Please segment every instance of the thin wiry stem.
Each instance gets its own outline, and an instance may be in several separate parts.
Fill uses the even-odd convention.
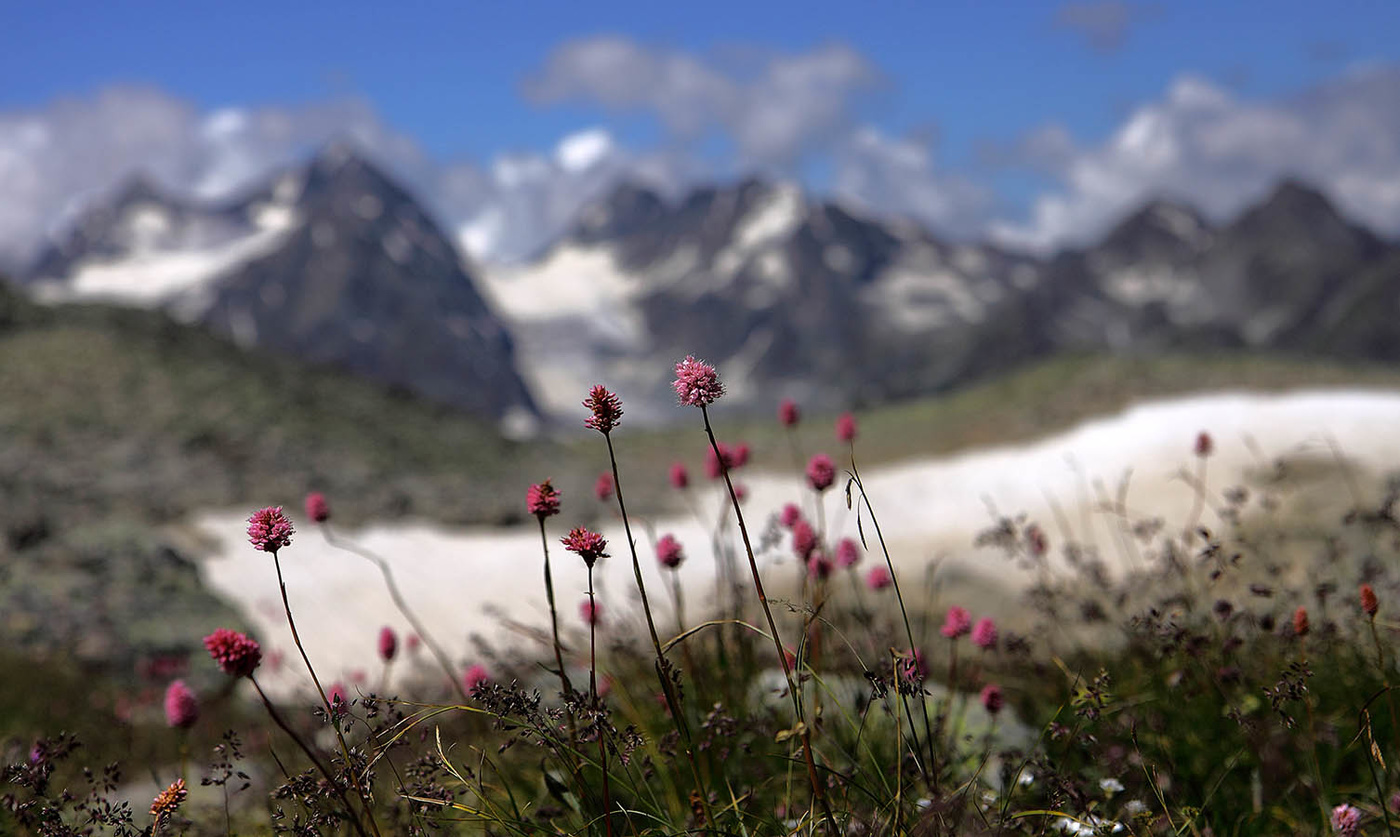
[[[574,735],[575,723],[568,699],[572,696],[573,690],[565,669],[562,656],[562,643],[560,637],[556,601],[554,591],[548,541],[543,516],[538,519],[544,559],[544,575],[547,600],[551,618],[552,638],[557,667],[564,696],[571,737]]]
[[[274,549],[273,556],[286,617],[296,646],[318,691],[345,760],[346,768],[354,780],[355,789],[360,798],[375,837],[380,837],[368,794],[364,788],[362,778],[356,773],[347,743],[340,728],[336,713],[323,688],[300,639],[290,607],[289,600],[277,553]]]
[[[588,593],[590,608],[589,628],[590,640],[590,694],[591,702],[595,708],[599,706],[596,672],[596,631],[597,613],[593,577],[593,568],[591,563],[588,568]],[[606,745],[605,724],[600,723],[597,730],[602,777],[603,799],[603,819],[608,837],[612,836],[610,792]]]
[[[813,793],[822,810],[828,829],[834,831],[836,825],[820,780],[817,773],[811,745],[810,733],[803,717],[803,712],[792,668],[788,661],[762,582],[752,545],[728,468],[721,453],[708,416],[708,409],[702,405],[701,409],[705,430],[715,455],[720,462],[722,474],[727,487],[749,563],[756,593],[768,624],[779,660],[786,678],[800,732],[804,756]]]

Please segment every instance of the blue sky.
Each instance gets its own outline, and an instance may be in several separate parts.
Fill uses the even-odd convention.
[[[429,159],[490,170],[492,160],[509,151],[547,155],[569,133],[602,126],[618,146],[640,156],[662,148],[694,170],[727,171],[723,159],[778,168],[823,188],[861,182],[862,200],[882,209],[871,178],[837,174],[851,167],[833,156],[858,129],[871,129],[890,142],[916,144],[935,159],[940,178],[930,190],[977,192],[977,224],[956,231],[982,233],[997,224],[1031,223],[1039,196],[1065,188],[1069,154],[1089,155],[1184,78],[1201,78],[1240,106],[1281,104],[1363,68],[1400,64],[1400,3],[1023,2],[655,3],[274,3],[245,0],[236,4],[40,2],[10,4],[0,36],[0,115],[45,113],[64,100],[88,101],[113,85],[147,87],[205,114],[228,108],[300,110],[330,101],[353,101],[372,114],[383,132],[410,139]],[[800,153],[756,158],[735,150],[728,115],[683,138],[652,100],[612,101],[592,88],[569,89],[552,96],[527,95],[528,84],[566,44],[602,38],[622,40],[654,56],[686,58],[741,86],[776,56],[802,56],[835,46],[857,56],[872,76],[841,89],[842,113],[812,127],[837,138],[800,144]],[[1073,147],[1051,164],[1028,164],[1009,149],[1052,128]],[[939,225],[941,211],[927,195],[889,199],[889,210]],[[1200,199],[1211,210],[1231,203],[1208,195]]]

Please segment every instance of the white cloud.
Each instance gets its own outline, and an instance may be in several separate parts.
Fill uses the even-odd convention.
[[[1054,21],[1056,26],[1078,33],[1093,50],[1106,53],[1115,52],[1124,45],[1133,27],[1157,15],[1159,9],[1155,5],[1125,2],[1121,0],[1082,0],[1078,2],[1066,2],[1058,9]]]
[[[611,136],[605,129],[594,128],[572,134],[560,141],[556,150],[555,159],[562,168],[571,171],[581,171],[590,168],[604,159],[613,149],[613,142]]]
[[[967,235],[981,232],[993,201],[990,190],[958,174],[937,167],[932,143],[909,138],[892,138],[873,128],[867,127],[856,132],[837,154],[834,187],[837,196],[852,200],[871,212],[911,217],[944,233]]]
[[[1189,202],[1216,219],[1228,218],[1261,197],[1282,177],[1296,176],[1323,189],[1352,217],[1386,233],[1400,231],[1400,67],[1361,68],[1291,97],[1269,101],[1245,101],[1204,79],[1191,76],[1178,77],[1161,98],[1138,107],[1102,144],[1084,147],[1060,142],[1039,166],[1059,177],[1060,187],[1033,200],[1029,220],[992,224],[992,236],[1010,244],[1041,250],[1089,241],[1127,212],[1153,197],[1164,196]],[[1029,153],[1021,162],[1036,164]]]
[[[741,166],[790,166],[805,154],[829,148],[842,140],[853,126],[861,98],[878,85],[882,77],[862,55],[841,44],[827,44],[799,54],[751,53],[749,62],[703,59],[683,52],[640,44],[622,36],[601,36],[572,40],[555,49],[524,85],[525,94],[539,104],[581,102],[620,112],[640,112],[654,116],[676,140],[691,141],[716,133],[733,142]]]

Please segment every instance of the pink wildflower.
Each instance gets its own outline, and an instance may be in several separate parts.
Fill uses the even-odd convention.
[[[417,653],[421,646],[422,642],[421,637],[415,633],[409,633],[406,639],[407,650],[412,654]]]
[[[607,557],[607,542],[600,534],[591,531],[584,527],[576,527],[561,541],[566,549],[579,555],[585,562],[587,566],[591,568],[599,558]]]
[[[713,446],[706,449],[706,474],[712,480],[717,480],[721,478],[726,470],[733,470],[738,467],[733,449],[723,442],[718,442]],[[718,454],[716,454],[715,448],[718,448]]]
[[[1304,637],[1310,632],[1310,625],[1308,613],[1305,607],[1299,606],[1295,612],[1293,618],[1293,622],[1294,634],[1299,637]]]
[[[1333,808],[1330,818],[1332,827],[1337,834],[1343,837],[1353,837],[1358,834],[1362,816],[1361,811],[1350,804],[1343,803]]]
[[[838,440],[844,442],[852,442],[856,438],[857,432],[857,427],[855,419],[851,413],[847,412],[838,417],[835,428]]]
[[[656,552],[658,561],[663,567],[674,569],[680,566],[684,559],[683,549],[679,541],[671,534],[665,534],[657,541]]]
[[[809,523],[804,520],[799,520],[792,528],[792,548],[797,557],[806,563],[818,545],[815,532]]]
[[[261,662],[261,651],[258,642],[243,634],[226,628],[221,628],[203,639],[203,643],[213,659],[225,673],[236,678],[251,676]]]
[[[735,497],[741,503],[747,499],[748,495],[748,490],[746,485],[735,482],[733,486]]]
[[[559,514],[561,493],[552,486],[550,479],[546,479],[542,483],[531,485],[527,492],[527,509],[530,514],[535,516],[542,521],[546,518]]]
[[[473,693],[478,687],[492,678],[486,668],[479,664],[474,664],[466,670],[463,676],[463,685],[468,693]]]
[[[738,443],[733,450],[733,458],[731,468],[739,468],[743,467],[748,463],[751,453],[751,448],[749,444],[745,443]]]
[[[976,622],[971,633],[971,641],[978,647],[984,650],[992,650],[997,646],[999,635],[995,622],[990,617],[984,617]]]
[[[806,470],[807,479],[810,486],[817,492],[822,492],[831,487],[834,482],[836,474],[834,465],[830,457],[825,454],[816,454],[810,460]]]
[[[901,678],[910,683],[919,684],[925,680],[929,673],[929,667],[926,659],[921,650],[915,649],[912,653],[906,654],[900,659],[899,666]]]
[[[873,591],[878,591],[889,587],[894,582],[888,568],[883,565],[876,565],[871,568],[866,577],[866,586]]]
[[[324,495],[320,492],[312,492],[306,496],[304,504],[306,516],[314,522],[323,523],[329,520],[330,512],[328,503]]]
[[[669,479],[672,487],[681,490],[686,489],[689,484],[689,476],[688,471],[684,464],[680,462],[672,463],[669,474]]]
[[[1363,583],[1360,587],[1359,596],[1363,612],[1369,617],[1374,618],[1377,614],[1379,605],[1377,596],[1371,585]]]
[[[247,533],[251,544],[258,550],[275,553],[281,548],[290,545],[294,529],[290,520],[284,515],[282,507],[267,507],[254,512],[248,519]]]
[[[167,689],[164,698],[164,709],[167,723],[171,728],[187,729],[194,725],[199,715],[199,707],[196,695],[182,680],[174,680]]]
[[[605,501],[609,499],[613,493],[614,489],[613,475],[609,472],[601,472],[595,483],[594,489],[595,497],[600,501]]]
[[[971,615],[966,609],[959,606],[954,606],[949,608],[945,617],[945,621],[940,631],[943,636],[951,640],[955,640],[969,633],[971,628]]]
[[[993,716],[997,715],[1003,708],[1005,703],[1004,696],[999,686],[993,684],[989,684],[982,689],[980,696],[981,703],[986,711]]]
[[[808,575],[815,580],[825,580],[829,578],[833,570],[833,563],[822,549],[814,549],[807,561]]]
[[[592,387],[588,397],[581,403],[592,412],[583,424],[606,435],[619,425],[623,411],[619,397],[600,384]]]
[[[338,681],[331,684],[327,692],[327,698],[333,710],[338,713],[343,712],[348,705],[347,692],[347,688],[344,683]]]
[[[1194,451],[1197,456],[1202,458],[1210,456],[1213,451],[1213,438],[1207,431],[1202,431],[1197,434],[1194,446]]]
[[[779,518],[782,525],[786,528],[791,529],[796,523],[802,519],[801,510],[796,504],[789,503],[784,505]]]
[[[681,405],[686,406],[704,407],[714,402],[725,393],[714,366],[697,360],[692,356],[688,356],[675,365],[676,377],[673,386]]]
[[[844,538],[838,544],[836,552],[838,562],[842,568],[849,568],[853,567],[860,561],[861,555],[861,551],[859,545],[854,539],[848,538]]]
[[[800,414],[798,406],[792,399],[785,399],[779,404],[778,417],[781,425],[789,428],[794,427],[799,423]]]
[[[601,604],[593,600],[585,599],[580,604],[580,615],[584,622],[592,626],[597,626],[601,624],[603,619],[603,608]]]
[[[393,660],[396,655],[398,644],[397,635],[390,626],[382,627],[378,637],[378,653],[382,660],[387,663]]]

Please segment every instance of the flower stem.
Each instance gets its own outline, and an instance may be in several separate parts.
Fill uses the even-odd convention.
[[[590,564],[588,568],[588,593],[590,608],[589,630],[590,638],[590,697],[595,711],[599,708],[600,701],[598,696],[596,672],[596,630],[597,614],[593,578],[593,568]],[[602,777],[603,801],[603,817],[607,837],[612,837],[611,806],[606,744],[605,723],[600,719],[597,729]]]
[[[538,519],[544,557],[544,574],[547,599],[551,618],[552,638],[555,656],[564,697],[571,738],[574,736],[575,722],[568,700],[574,693],[566,672],[562,657],[562,644],[560,638],[557,611],[547,537],[543,517]]]

